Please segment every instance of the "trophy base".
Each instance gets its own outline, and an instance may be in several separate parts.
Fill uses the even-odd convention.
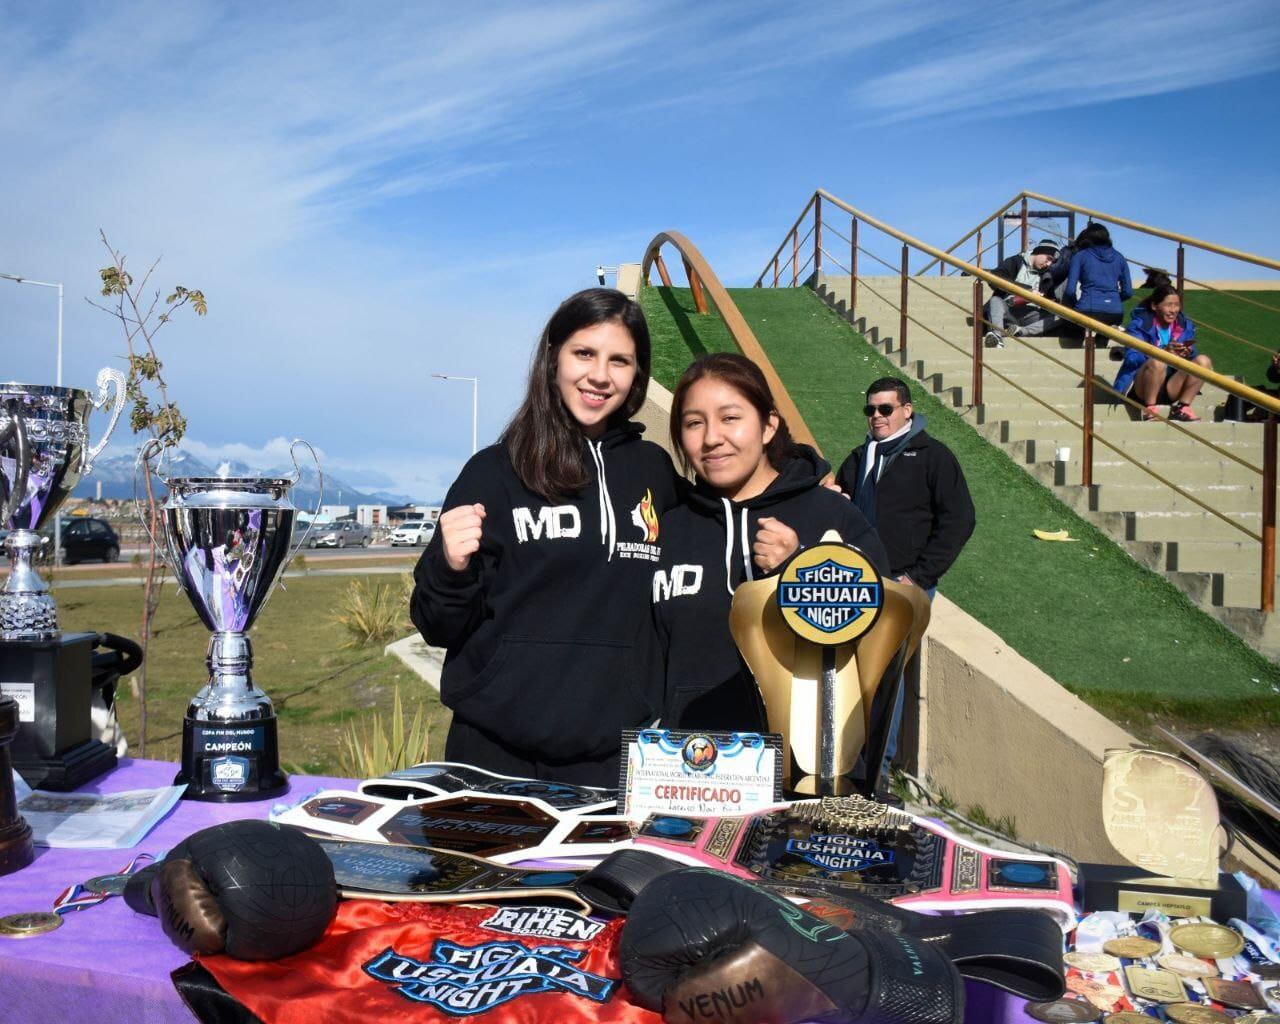
[[[1080,863],[1078,889],[1084,912],[1103,910],[1142,914],[1153,908],[1173,918],[1207,916],[1221,922],[1247,916],[1247,893],[1232,875],[1220,871],[1216,886],[1180,879],[1161,877],[1128,865]]]
[[[187,715],[184,719],[181,769],[173,784],[187,786],[182,799],[209,802],[246,802],[273,797],[288,789],[288,777],[279,767],[276,716],[241,723],[200,720]]]
[[[0,875],[11,873],[24,867],[32,861],[34,854],[31,829],[17,811],[10,756],[8,746],[17,732],[20,708],[14,699],[0,695]]]
[[[31,788],[59,792],[74,791],[93,779],[115,768],[118,762],[115,748],[95,739],[90,739],[48,758],[14,756],[13,766]]]

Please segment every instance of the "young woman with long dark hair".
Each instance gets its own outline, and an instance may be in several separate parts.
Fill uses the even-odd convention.
[[[441,680],[441,700],[454,711],[445,757],[511,775],[604,786],[616,784],[621,730],[654,720],[661,705],[651,672],[648,594],[658,552],[659,516],[676,502],[676,474],[663,449],[639,438],[643,428],[629,421],[644,401],[650,370],[650,339],[638,304],[612,289],[592,288],[565,299],[546,325],[535,355],[524,402],[496,444],[473,455],[448,493],[435,535],[415,570],[411,617],[427,642],[447,649]]]
[[[654,616],[665,665],[666,697],[662,722],[668,728],[759,731],[765,727],[763,710],[755,682],[740,656],[729,629],[729,612],[735,588],[743,582],[775,573],[793,552],[820,541],[827,530],[836,530],[844,541],[858,546],[878,569],[889,570],[885,549],[861,512],[844,496],[821,485],[831,468],[810,446],[794,443],[759,367],[742,355],[718,353],[700,356],[683,374],[674,394],[670,427],[679,460],[695,475],[695,485],[678,506],[662,518],[662,559],[653,586]]]

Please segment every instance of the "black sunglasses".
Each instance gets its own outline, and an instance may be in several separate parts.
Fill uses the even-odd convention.
[[[897,409],[903,406],[884,403],[876,405],[869,404],[865,405],[863,411],[865,416],[869,417],[877,412],[884,417],[888,417]]]

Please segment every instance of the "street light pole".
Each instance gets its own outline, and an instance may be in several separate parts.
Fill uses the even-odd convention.
[[[16,283],[43,287],[56,288],[58,300],[55,385],[62,387],[63,353],[63,322],[64,288],[63,284],[38,281],[15,275],[0,273],[0,279],[10,280]],[[54,564],[59,565],[61,561],[61,514],[59,510],[55,515],[54,544]]]
[[[472,407],[472,455],[476,453],[478,449],[478,377],[463,376],[433,373],[433,377],[444,380],[467,381],[472,384],[473,398]]]

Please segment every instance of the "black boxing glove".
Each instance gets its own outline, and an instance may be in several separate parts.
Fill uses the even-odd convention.
[[[868,930],[847,932],[808,913],[764,889],[709,869],[687,868],[653,879],[635,899],[620,939],[622,975],[637,1004],[662,1013],[667,1024],[786,1024],[813,1020],[837,1024],[959,1024],[963,1017],[964,991],[960,976],[946,956],[910,935]]]
[[[159,916],[164,932],[186,953],[224,953],[242,960],[274,960],[310,946],[320,938],[336,911],[337,893],[331,861],[316,842],[296,829],[261,821],[237,821],[207,828],[184,839],[160,863],[135,874],[126,887],[125,900],[134,910]]]

